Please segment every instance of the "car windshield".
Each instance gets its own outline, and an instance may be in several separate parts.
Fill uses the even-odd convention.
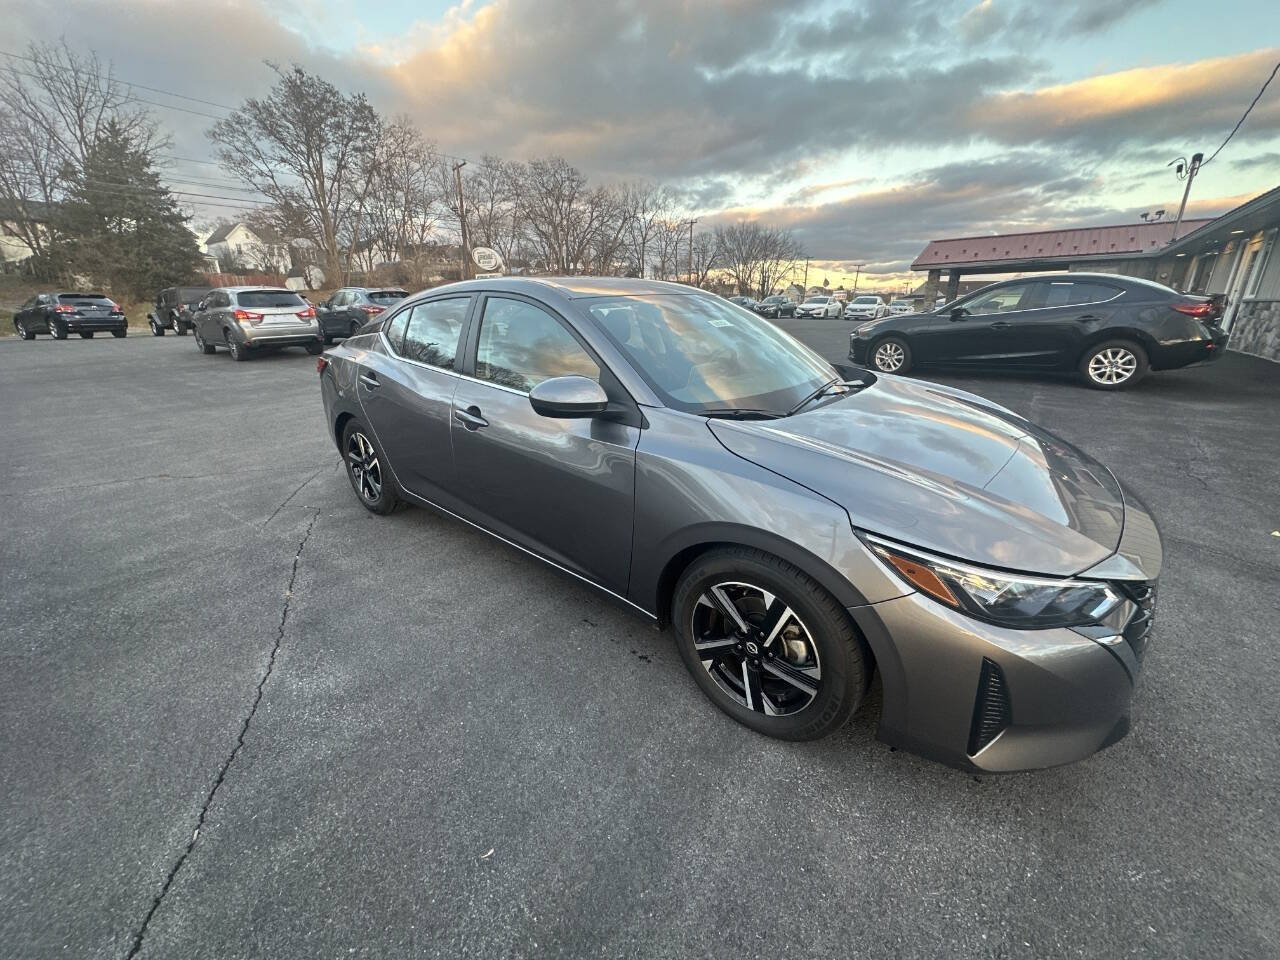
[[[807,299],[806,304],[819,305],[823,305],[829,302],[829,298],[825,297],[815,297]]]
[[[379,290],[377,291],[370,291],[367,295],[368,299],[376,304],[393,304],[408,296],[408,292],[396,290]]]
[[[235,297],[240,306],[248,308],[279,308],[301,306],[305,305],[301,297],[292,291],[254,290],[239,292]]]
[[[855,299],[854,303],[859,304],[875,304],[879,302],[877,297],[871,296],[863,296]]]
[[[776,411],[780,416],[838,374],[826,361],[764,319],[725,306],[722,301],[699,295],[664,294],[582,300],[582,305],[669,407],[693,413],[730,408],[748,408]]]
[[[907,301],[899,300],[893,300],[890,305],[900,307],[909,306],[909,303]]]

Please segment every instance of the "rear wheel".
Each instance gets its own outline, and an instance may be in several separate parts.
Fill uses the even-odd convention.
[[[1117,390],[1133,385],[1145,376],[1149,368],[1147,356],[1140,346],[1130,341],[1112,340],[1095,345],[1087,350],[1080,364],[1080,370],[1090,387],[1103,390]]]
[[[307,344],[305,348],[307,353],[314,356],[323,353],[325,344],[321,340],[313,343]]]
[[[228,332],[224,332],[225,344],[233,361],[242,362],[249,359],[249,350],[244,344]]]
[[[175,315],[172,320],[172,324],[175,334],[179,336],[185,336],[188,332],[186,327],[180,319]]]
[[[116,338],[125,338],[127,335],[127,329],[123,329],[119,330],[112,330],[112,336]]]
[[[349,336],[356,336],[361,325],[357,322],[352,322],[350,328]]]
[[[49,330],[52,337],[59,340],[63,340],[67,339],[68,333],[67,328],[56,319],[49,320]]]
[[[92,339],[95,334],[91,331],[80,331],[79,336],[83,339]]]
[[[870,354],[871,364],[875,370],[886,373],[895,374],[905,374],[912,366],[912,357],[910,347],[903,339],[896,337],[887,337],[878,341],[871,347]]]
[[[349,480],[363,507],[376,514],[385,515],[394,511],[400,502],[396,484],[386,467],[385,458],[370,433],[362,424],[354,419],[348,422],[344,430],[342,447]]]
[[[790,741],[822,738],[839,728],[860,705],[870,678],[871,662],[865,643],[838,603],[822,587],[789,562],[752,548],[726,548],[709,552],[696,559],[681,577],[673,596],[672,616],[682,659],[705,694],[725,713],[760,733]]]

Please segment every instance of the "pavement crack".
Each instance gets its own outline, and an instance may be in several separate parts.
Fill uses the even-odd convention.
[[[316,508],[297,547],[283,600],[280,619],[264,671],[257,682],[252,702],[242,722],[235,744],[222,765],[201,807],[193,833],[185,848],[174,863],[141,923],[134,935],[126,960],[132,960],[140,951],[150,923],[167,895],[180,870],[196,846],[213,802],[232,765],[245,745],[249,728],[263,697],[265,686],[272,674],[284,637],[299,568],[304,549],[320,516],[320,508]]]
[[[262,524],[263,527],[267,526],[284,507],[296,497],[299,492],[319,476],[319,475],[325,468],[321,466],[288,495],[272,512]]]

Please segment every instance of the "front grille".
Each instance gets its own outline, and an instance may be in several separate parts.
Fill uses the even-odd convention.
[[[1011,711],[1006,682],[1001,668],[992,660],[983,658],[968,746],[969,755],[974,755],[991,743],[1011,722]]]
[[[1120,582],[1118,587],[1135,603],[1136,608],[1122,632],[1123,637],[1130,646],[1138,660],[1141,661],[1147,649],[1154,620],[1154,610],[1157,597],[1156,582],[1134,582]]]

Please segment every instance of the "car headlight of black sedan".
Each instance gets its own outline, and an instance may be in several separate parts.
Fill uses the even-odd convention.
[[[913,586],[939,602],[981,620],[1016,629],[1042,629],[1096,624],[1125,600],[1111,585],[1101,581],[1043,578],[999,572],[932,556],[868,536],[868,544],[875,553]]]

